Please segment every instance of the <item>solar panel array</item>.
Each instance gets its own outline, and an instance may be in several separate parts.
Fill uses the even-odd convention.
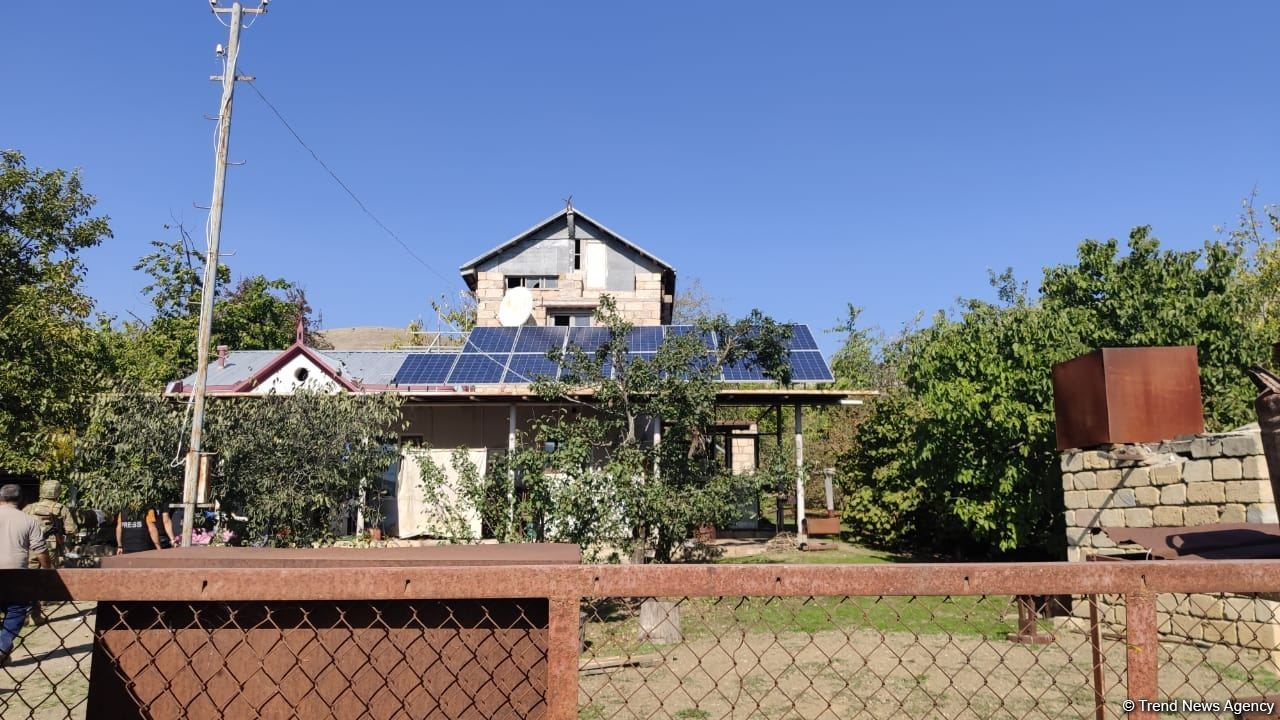
[[[610,329],[602,327],[567,327],[524,326],[520,327],[481,327],[471,331],[461,353],[417,353],[409,354],[393,380],[395,384],[429,385],[442,384],[524,384],[543,378],[556,380],[563,368],[546,357],[549,351],[576,348],[591,356],[610,339]],[[831,382],[833,377],[809,329],[803,325],[792,325],[792,337],[788,345],[793,382]],[[651,360],[667,335],[700,334],[702,343],[713,352],[719,346],[716,333],[685,326],[642,326],[634,328],[627,336],[628,361]],[[737,363],[723,368],[721,379],[727,382],[754,382],[767,380],[758,367]],[[604,369],[606,376],[612,373],[611,363],[606,362]],[[704,360],[710,362],[713,356],[708,354]]]

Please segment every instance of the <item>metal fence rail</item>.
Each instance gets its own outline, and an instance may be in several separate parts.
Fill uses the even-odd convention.
[[[1231,717],[1232,703],[1278,695],[1280,561],[1261,561],[851,566],[545,566],[401,568],[0,571],[0,587],[11,600],[45,600],[49,624],[26,630],[0,678],[0,716],[6,718],[157,717],[548,717],[552,718],[1155,717],[1162,707],[1139,702],[1127,713],[1125,700],[1218,703],[1220,716]],[[1025,611],[1046,604],[1064,607],[1065,616],[1040,620]]]

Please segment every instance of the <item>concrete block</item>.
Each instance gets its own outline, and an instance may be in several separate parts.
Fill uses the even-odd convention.
[[[1150,468],[1151,481],[1153,485],[1165,485],[1179,482],[1181,479],[1181,463],[1175,464],[1158,466]]]
[[[1124,487],[1135,487],[1151,485],[1150,469],[1146,467],[1135,467],[1122,470],[1121,473],[1122,477],[1121,484]]]
[[[1189,595],[1189,605],[1191,609],[1191,614],[1199,617],[1215,619],[1221,619],[1224,617],[1223,612],[1223,600],[1221,596],[1199,593]]]
[[[1084,451],[1081,453],[1082,463],[1085,470],[1103,470],[1113,468],[1112,461],[1107,455],[1099,451],[1094,450],[1092,451]]]
[[[1244,505],[1240,504],[1226,504],[1221,507],[1219,521],[1222,523],[1246,523],[1246,509]]]
[[[1157,612],[1163,614],[1169,614],[1175,612],[1178,606],[1178,602],[1179,596],[1172,593],[1159,593],[1156,598]]]
[[[1256,480],[1234,480],[1225,482],[1225,501],[1232,503],[1255,503],[1261,501],[1261,486],[1264,481]]]
[[[1280,624],[1274,623],[1265,623],[1257,630],[1256,637],[1259,648],[1270,651],[1280,650]]]
[[[1065,472],[1062,476],[1062,489],[1065,491],[1070,491],[1074,489],[1074,475]]]
[[[1066,536],[1068,547],[1076,547],[1087,544],[1086,541],[1090,533],[1089,529],[1077,527],[1068,527],[1066,530]]]
[[[1207,482],[1213,480],[1212,463],[1210,460],[1193,460],[1184,464],[1182,470],[1182,480],[1187,483],[1198,482]]]
[[[1184,525],[1184,508],[1180,507],[1164,506],[1153,508],[1153,524],[1157,527],[1178,527]]]
[[[1140,487],[1135,489],[1135,496],[1139,505],[1150,507],[1160,504],[1161,488],[1150,486]]]
[[[1253,455],[1242,459],[1242,467],[1243,477],[1247,479],[1269,479],[1269,474],[1267,465],[1264,456],[1258,455]]]
[[[1130,488],[1120,488],[1113,493],[1111,506],[1119,508],[1131,508],[1137,505],[1134,489]]]
[[[1067,510],[1063,513],[1064,517],[1064,527],[1070,528],[1073,527],[1078,527],[1075,521],[1075,510]]]
[[[1197,482],[1187,484],[1186,494],[1187,502],[1193,504],[1221,503],[1225,501],[1225,484],[1217,482]]]
[[[1098,489],[1113,489],[1120,487],[1122,476],[1120,470],[1111,469],[1098,471],[1096,474]]]
[[[1218,507],[1211,505],[1202,505],[1184,508],[1184,523],[1188,526],[1215,524],[1219,521],[1219,512]]]
[[[1097,484],[1096,473],[1092,471],[1084,471],[1073,474],[1074,489],[1081,490],[1093,490],[1098,488]]]
[[[1186,496],[1187,487],[1184,483],[1183,484],[1168,485],[1161,488],[1160,497],[1161,504],[1168,505],[1182,505],[1186,503]]]
[[[1075,512],[1075,527],[1086,528],[1098,527],[1100,510],[1094,509],[1077,509]]]
[[[1223,619],[1228,620],[1236,621],[1243,620],[1252,621],[1254,618],[1253,598],[1234,596],[1224,598],[1223,605]]]
[[[1153,514],[1151,508],[1137,507],[1125,509],[1125,523],[1128,528],[1153,527]]]
[[[1175,614],[1172,618],[1172,623],[1174,630],[1174,634],[1183,637],[1194,640],[1200,640],[1203,636],[1203,632],[1201,626],[1202,621],[1187,615],[1179,614]]]
[[[1211,458],[1221,456],[1222,451],[1220,438],[1214,437],[1201,437],[1194,440],[1191,445],[1191,454],[1193,458]]]
[[[1064,493],[1064,506],[1069,509],[1084,508],[1088,506],[1088,498],[1086,492],[1082,491],[1069,491]]]
[[[1081,452],[1076,450],[1070,450],[1061,454],[1061,470],[1065,473],[1075,473],[1084,469],[1083,457]]]
[[[1110,490],[1092,490],[1087,491],[1088,503],[1088,507],[1095,508],[1103,508],[1109,505],[1112,493]]]
[[[1253,598],[1253,619],[1261,623],[1280,623],[1280,604],[1275,601],[1258,598]]]
[[[1100,533],[1096,534],[1090,535],[1090,543],[1093,548],[1112,548],[1116,547],[1116,543],[1108,536],[1104,533]],[[1118,513],[1123,511],[1114,511]]]
[[[1109,527],[1124,527],[1124,510],[1116,508],[1102,510],[1099,514],[1099,525],[1104,528]],[[1096,542],[1094,546],[1098,546]]]
[[[1275,524],[1279,522],[1277,518],[1277,510],[1275,504],[1263,503],[1258,503],[1247,506],[1246,511],[1246,522],[1251,523],[1264,523]]]
[[[1273,487],[1269,479],[1260,484],[1260,502],[1274,504],[1275,500]]]
[[[1067,562],[1079,562],[1083,561],[1083,553],[1081,549],[1073,546],[1067,548]]]
[[[1212,461],[1212,470],[1214,479],[1220,481],[1242,479],[1242,464],[1239,458],[1217,458]]]
[[[1203,625],[1204,634],[1203,639],[1207,642],[1224,642],[1230,644],[1236,644],[1238,636],[1236,627],[1236,623],[1223,620],[1208,620]]]
[[[1261,454],[1263,452],[1260,433],[1242,433],[1224,437],[1221,444],[1222,454],[1229,457],[1241,457]]]

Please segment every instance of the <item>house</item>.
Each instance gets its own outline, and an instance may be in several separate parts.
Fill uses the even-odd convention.
[[[530,384],[537,376],[555,376],[559,370],[546,351],[575,345],[585,348],[606,329],[592,326],[592,314],[604,294],[615,298],[619,312],[636,326],[628,342],[636,356],[655,349],[667,333],[688,331],[671,323],[676,273],[671,266],[568,205],[562,211],[461,267],[461,275],[477,298],[477,326],[464,339],[396,350],[320,350],[306,346],[301,326],[294,345],[278,351],[235,351],[221,346],[207,373],[208,396],[247,396],[290,393],[302,387],[335,392],[396,392],[404,398],[403,459],[427,453],[447,475],[452,473],[448,460],[455,448],[468,448],[472,462],[483,472],[490,457],[514,449],[520,430],[549,408],[547,401],[530,394]],[[779,389],[753,367],[725,367],[717,400],[723,406],[795,407],[797,467],[802,462],[802,411],[805,406],[838,404],[862,393],[818,388],[833,377],[808,328],[794,325],[791,354],[795,385]],[[441,534],[434,509],[421,497],[419,463],[402,461],[386,481],[394,501],[387,509],[388,533],[403,536]],[[718,455],[735,473],[754,470],[761,440],[754,423],[731,423],[709,430],[722,452]],[[168,394],[181,397],[193,391],[194,376],[170,384]],[[757,502],[744,513],[741,529],[757,529],[759,508]],[[480,535],[479,518],[472,518],[473,534]],[[511,298],[524,300],[513,311]],[[660,428],[650,427],[656,441]]]

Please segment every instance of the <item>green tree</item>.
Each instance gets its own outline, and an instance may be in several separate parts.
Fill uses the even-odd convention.
[[[628,358],[628,335],[634,328],[617,314],[613,299],[603,296],[595,318],[611,331],[598,350],[552,354],[564,366],[558,381],[540,379],[533,390],[548,401],[562,403],[560,408],[539,417],[521,440],[518,451],[495,462],[484,478],[460,487],[492,533],[504,541],[534,540],[576,542],[591,556],[607,548],[651,555],[659,562],[671,561],[694,526],[725,523],[735,516],[742,501],[757,494],[761,478],[731,475],[718,458],[708,430],[713,424],[720,368],[733,363],[757,364],[770,377],[789,383],[786,345],[791,330],[756,311],[736,323],[722,316],[703,321],[701,330],[715,330],[722,341],[711,355],[698,333],[668,334],[652,358]],[[661,423],[661,442],[650,441],[657,422]],[[442,474],[424,470],[423,476],[439,482]]]
[[[64,465],[59,450],[82,423],[86,398],[97,388],[96,345],[86,322],[93,302],[82,290],[83,265],[79,253],[112,236],[106,218],[91,215],[97,199],[84,191],[78,171],[30,169],[19,151],[0,151],[0,473],[57,473]]]
[[[1249,259],[1241,242],[1210,242],[1200,251],[1163,251],[1145,226],[1132,231],[1124,254],[1115,240],[1082,242],[1074,264],[1045,268],[1039,297],[1033,300],[1009,271],[991,278],[998,301],[962,300],[955,317],[940,313],[930,326],[909,333],[895,350],[896,378],[862,424],[856,446],[841,457],[840,476],[846,496],[845,518],[864,541],[910,549],[984,555],[1013,552],[1052,554],[1061,543],[1058,454],[1055,447],[1051,365],[1099,347],[1197,344],[1206,417],[1210,429],[1225,429],[1251,420],[1252,389],[1243,368],[1266,358],[1266,340],[1254,319],[1258,292],[1246,275]]]
[[[307,544],[330,536],[333,523],[345,512],[377,508],[376,482],[398,457],[395,438],[403,424],[397,395],[299,392],[288,396],[268,395],[256,398],[213,398],[208,405],[205,446],[216,453],[210,493],[224,507],[247,516],[248,539],[276,545]],[[79,484],[84,503],[113,512],[122,508],[166,505],[180,499],[183,479],[182,454],[187,428],[185,406],[154,393],[123,390],[95,398],[88,428],[79,445]]]
[[[152,241],[154,251],[140,259],[134,269],[146,273],[151,281],[142,289],[153,305],[150,320],[134,319],[115,326],[107,319],[101,321],[100,333],[107,348],[113,375],[155,388],[196,370],[198,326],[204,256],[195,248],[184,228],[177,226],[179,238],[171,242]],[[284,279],[269,279],[261,275],[244,277],[232,284],[230,269],[220,263],[212,320],[211,348],[223,344],[235,350],[280,349],[293,344],[299,313],[303,317],[307,343],[315,348],[329,346],[316,329],[319,321],[302,288]]]

